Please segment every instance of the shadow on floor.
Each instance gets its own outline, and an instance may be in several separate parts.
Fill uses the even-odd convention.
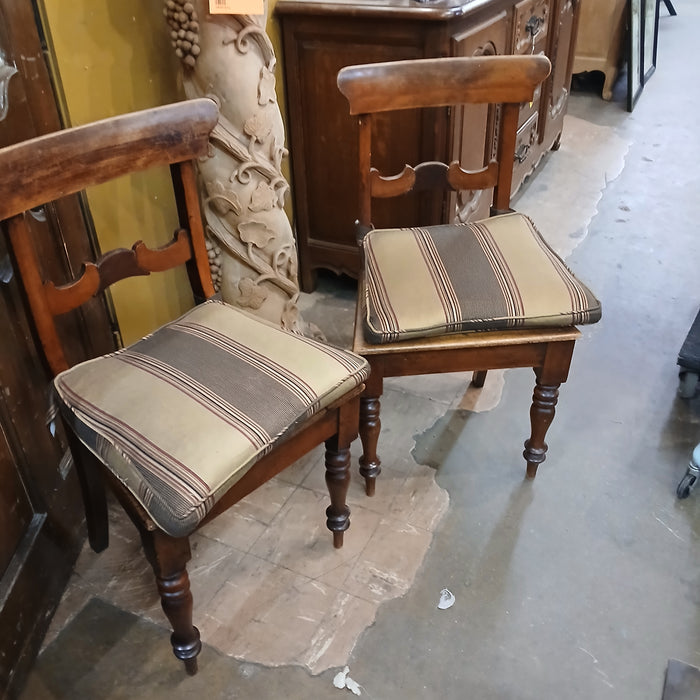
[[[25,700],[111,700],[147,697],[151,700],[171,700],[199,698],[210,700],[237,698],[271,698],[288,696],[285,686],[292,680],[294,687],[310,697],[321,697],[327,689],[332,690],[332,672],[314,677],[297,667],[268,668],[238,661],[222,654],[205,644],[199,657],[199,673],[193,677],[187,676],[182,665],[172,654],[168,631],[135,615],[120,609],[98,598],[92,598],[41,654],[21,697]]]

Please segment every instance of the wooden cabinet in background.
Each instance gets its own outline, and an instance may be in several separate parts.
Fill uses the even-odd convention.
[[[293,190],[302,290],[313,290],[316,270],[321,267],[356,277],[360,265],[354,226],[358,205],[357,152],[357,126],[336,86],[337,72],[344,66],[361,63],[447,56],[544,53],[553,61],[553,72],[532,103],[521,107],[513,190],[535,169],[544,153],[559,143],[568,94],[579,0],[383,0],[280,0],[275,8],[282,32]],[[425,111],[420,115],[395,112],[375,121],[378,167],[399,173],[409,154],[417,161],[460,157],[467,168],[480,168],[491,156],[499,116],[486,107],[471,107],[465,109]],[[487,196],[464,192],[446,198],[380,202],[374,208],[376,226],[428,225],[457,219],[465,221],[489,215]]]
[[[627,16],[628,12],[627,0],[580,0],[581,5],[578,38],[576,47],[573,72],[601,71],[605,76],[602,92],[603,99],[608,100],[612,99],[613,89],[623,57]]]

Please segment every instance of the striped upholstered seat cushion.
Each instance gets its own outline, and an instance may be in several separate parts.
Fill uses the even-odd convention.
[[[126,349],[79,365],[57,376],[54,383],[61,412],[85,445],[95,453],[131,492],[161,528],[173,536],[189,535],[222,494],[296,424],[316,413],[364,381],[368,375],[367,363],[356,355],[273,327],[220,302],[207,302]]]
[[[529,218],[519,214],[507,214],[464,225],[446,225],[423,228],[371,230],[363,240],[366,287],[366,332],[369,340],[380,343],[463,331],[562,326],[597,322],[601,316],[601,305],[587,287],[578,280],[542,238]]]

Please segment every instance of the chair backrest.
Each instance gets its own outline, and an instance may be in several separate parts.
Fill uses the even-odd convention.
[[[209,135],[218,120],[218,108],[211,99],[197,99],[119,116],[49,134],[0,149],[0,221],[7,233],[11,254],[27,297],[38,337],[50,369],[55,375],[69,366],[56,325],[56,317],[73,310],[121,279],[169,269],[186,263],[195,298],[205,299],[213,296],[214,290],[210,274],[193,159],[206,154]],[[85,262],[79,278],[61,286],[45,279],[28,221],[31,210],[94,185],[131,173],[163,165],[170,165],[177,205],[180,229],[176,231],[172,242],[162,248],[150,249],[140,240],[130,249],[121,248],[103,253],[98,260]]]
[[[350,114],[359,117],[360,226],[371,227],[371,200],[435,188],[462,190],[494,189],[492,210],[507,211],[509,207],[520,103],[532,101],[537,87],[549,74],[551,66],[546,56],[484,56],[478,57],[422,59],[349,66],[339,72],[337,80],[339,89],[349,102]],[[466,104],[488,104],[500,106],[496,155],[481,170],[467,171],[456,160],[451,163],[426,162],[415,165],[406,165],[401,173],[383,177],[372,165],[372,114],[411,109],[460,106]]]

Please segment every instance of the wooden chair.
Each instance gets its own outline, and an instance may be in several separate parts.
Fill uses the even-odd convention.
[[[524,450],[528,477],[533,477],[546,454],[545,434],[554,416],[560,384],[566,381],[575,341],[581,335],[574,324],[592,323],[600,319],[600,304],[545,243],[529,219],[510,210],[509,202],[520,103],[532,101],[535,89],[551,71],[548,59],[542,56],[491,56],[475,58],[447,58],[412,60],[344,67],[338,74],[338,86],[349,103],[351,113],[359,118],[359,236],[363,257],[353,349],[368,360],[372,371],[361,399],[360,434],[364,451],[359,464],[368,495],[373,494],[381,463],[376,451],[380,428],[380,398],[385,377],[473,370],[472,384],[482,387],[489,369],[532,366],[537,377],[530,411],[531,433]],[[499,105],[497,153],[480,171],[468,172],[456,162],[406,165],[401,173],[384,178],[372,165],[372,147],[381,152],[381,145],[373,141],[373,115],[386,111],[453,106],[471,103]],[[492,218],[473,224],[451,224],[424,228],[372,230],[371,221],[372,199],[433,189],[450,190],[493,190]]]
[[[186,566],[190,556],[189,535],[319,444],[326,444],[326,477],[331,500],[326,519],[336,547],[340,547],[350,518],[346,502],[350,444],[357,434],[359,394],[368,371],[366,362],[354,354],[284,331],[216,300],[210,275],[193,160],[207,153],[208,137],[219,116],[214,101],[199,99],[126,115],[51,134],[0,150],[0,218],[53,381],[54,391],[83,492],[90,545],[97,552],[108,546],[106,484],[111,488],[140,533],[146,556],[153,568],[164,611],[173,628],[172,648],[190,674],[196,673],[201,641],[192,621],[192,598]],[[131,249],[113,250],[86,264],[76,281],[58,286],[45,280],[26,212],[53,200],[130,172],[170,164],[180,222],[171,244],[155,250],[138,241]],[[186,264],[195,298],[205,302],[126,349],[69,367],[55,318],[70,311],[122,278],[164,270]]]

